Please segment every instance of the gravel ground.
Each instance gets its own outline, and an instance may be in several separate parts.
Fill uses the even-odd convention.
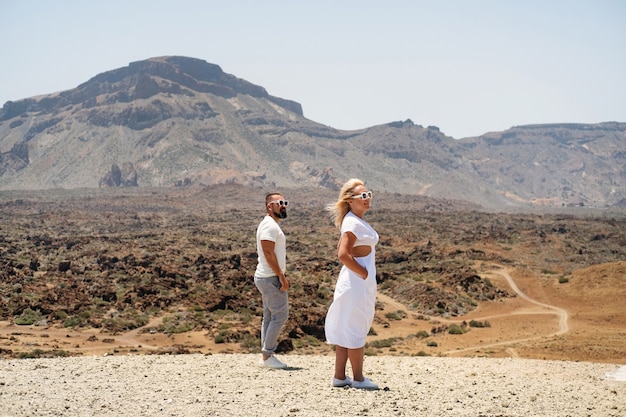
[[[515,358],[504,359],[382,356],[366,357],[365,368],[367,376],[382,387],[377,391],[365,391],[352,388],[332,388],[330,384],[334,357],[287,355],[281,357],[290,367],[286,370],[270,370],[257,367],[258,355],[230,354],[200,355],[202,354],[157,356],[149,355],[7,360],[0,360],[0,417],[33,416],[195,416],[462,416],[626,416],[626,383],[615,377],[622,365],[576,362],[531,360]]]

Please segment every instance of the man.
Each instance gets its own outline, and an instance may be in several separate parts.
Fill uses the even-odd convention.
[[[260,223],[257,229],[256,238],[258,262],[254,277],[254,282],[262,296],[263,314],[261,334],[262,354],[259,365],[268,368],[282,369],[288,366],[278,359],[273,355],[277,348],[279,334],[288,319],[289,309],[287,292],[289,284],[285,276],[286,260],[286,243],[285,236],[279,225],[280,220],[286,218],[288,202],[281,193],[268,193],[265,199],[266,215]]]

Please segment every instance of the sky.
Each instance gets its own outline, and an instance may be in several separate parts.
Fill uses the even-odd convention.
[[[526,124],[626,122],[626,1],[620,0],[401,0],[395,1],[347,0],[285,1],[191,0],[0,0],[0,103],[71,89],[101,73],[123,67],[130,63],[158,56],[177,55],[201,59],[220,66],[224,72],[265,88],[269,94],[301,103],[306,118],[338,129],[353,130],[408,119],[421,126],[437,126],[444,134],[459,139]]]

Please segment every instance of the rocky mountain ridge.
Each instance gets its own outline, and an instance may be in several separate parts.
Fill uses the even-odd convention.
[[[471,138],[453,139],[434,126],[423,127],[408,119],[351,131],[338,130],[305,118],[301,104],[271,95],[262,87],[223,72],[219,66],[194,58],[171,56],[133,62],[126,67],[104,72],[71,90],[5,103],[0,112],[0,190],[100,187],[105,186],[189,186],[234,183],[265,188],[310,186],[335,189],[348,177],[362,177],[373,190],[464,200],[490,207],[546,205],[550,206],[577,205],[601,207],[626,205],[626,123],[527,125]]]

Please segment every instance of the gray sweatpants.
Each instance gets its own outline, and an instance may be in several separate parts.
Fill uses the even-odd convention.
[[[280,282],[278,276],[263,278],[254,276],[254,281],[256,286],[262,295],[263,315],[261,333],[262,353],[269,356],[275,352],[278,344],[278,339],[280,332],[287,321],[289,313],[288,292],[284,292],[280,291]]]

